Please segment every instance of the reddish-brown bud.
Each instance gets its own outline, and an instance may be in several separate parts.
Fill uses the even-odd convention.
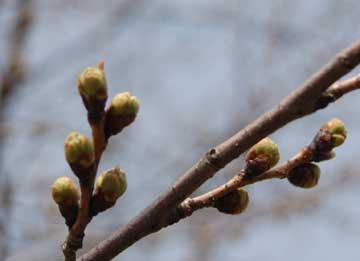
[[[334,118],[323,125],[318,133],[315,138],[313,143],[314,143],[316,150],[318,154],[328,153],[329,152],[334,148],[343,144],[347,136],[347,132],[346,128],[344,124],[340,119]]]
[[[222,212],[223,213],[235,215],[235,214],[239,214],[245,211],[249,203],[249,196],[248,192],[244,189],[240,188],[233,191],[232,191],[219,199],[215,202],[214,207],[218,209],[218,211]]]
[[[320,169],[316,164],[310,163],[305,163],[291,170],[288,175],[288,181],[295,186],[303,188],[310,188],[315,187],[318,183],[321,173]]]

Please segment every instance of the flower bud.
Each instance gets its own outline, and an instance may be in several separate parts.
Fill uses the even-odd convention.
[[[52,190],[52,196],[54,200],[58,205],[69,206],[75,205],[78,203],[79,197],[79,191],[77,187],[77,186],[73,180],[67,177],[63,176],[56,179],[51,188]]]
[[[239,214],[245,211],[249,203],[249,196],[248,192],[244,189],[240,188],[232,191],[219,199],[215,202],[214,207],[218,209],[218,211],[223,213],[235,215],[235,214]]]
[[[306,163],[304,164],[299,166],[291,170],[288,175],[288,181],[295,186],[303,188],[311,188],[317,185],[320,177],[321,172],[319,167],[315,164],[311,163]]]
[[[105,104],[107,99],[107,85],[104,71],[103,66],[103,62],[100,62],[98,67],[89,67],[84,70],[78,77],[78,89],[83,101],[86,108],[90,113],[95,115],[100,114],[104,111]]]
[[[341,145],[345,141],[347,134],[347,132],[344,124],[341,120],[334,118],[322,126],[320,130],[315,137],[312,146],[314,146],[314,148],[316,153],[314,154],[322,154],[330,152],[333,148]]]
[[[117,115],[117,116],[122,115],[135,115],[138,113],[139,109],[139,103],[138,99],[134,96],[132,96],[130,92],[124,92],[116,95],[113,99],[110,106],[110,114]]]
[[[129,125],[134,121],[139,110],[139,105],[140,107],[139,100],[134,96],[132,96],[130,92],[124,92],[118,94],[113,98],[109,107],[106,112],[106,122],[105,131],[107,137],[118,134],[123,128]]]
[[[92,142],[85,136],[77,132],[71,132],[67,137],[65,141],[65,155],[66,159],[69,164],[75,175],[79,177],[81,180],[87,178],[93,168],[94,164],[94,151]]]
[[[61,214],[64,218],[66,224],[70,229],[75,222],[78,212],[79,207],[79,203],[78,203],[80,195],[79,191],[76,184],[73,180],[69,178],[64,176],[65,177],[60,177],[56,179],[52,186],[52,196],[54,200],[58,205]]]
[[[251,173],[253,175],[257,175],[263,172],[268,170],[276,165],[280,159],[280,155],[278,147],[276,143],[269,138],[264,138],[252,147],[248,152],[246,156],[246,161],[247,165],[246,169],[247,173]]]
[[[98,177],[97,181],[96,182],[96,190],[103,194],[106,201],[113,202],[115,201],[126,191],[127,185],[125,174],[123,171],[122,172],[118,166],[114,168],[106,171]]]
[[[93,216],[100,212],[101,212],[113,206],[119,197],[123,195],[127,187],[127,183],[125,173],[121,171],[119,167],[114,168],[106,171],[100,175],[97,179],[96,184],[95,193],[92,199],[91,208],[91,213]]]
[[[324,130],[329,132],[331,136],[331,143],[333,147],[335,147],[339,146],[344,143],[345,140],[347,136],[347,131],[345,125],[340,119],[334,118],[326,123],[322,128]]]

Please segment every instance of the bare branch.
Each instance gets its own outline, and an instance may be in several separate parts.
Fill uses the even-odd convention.
[[[9,51],[8,64],[0,80],[0,107],[8,95],[13,92],[16,87],[20,82],[23,77],[24,73],[23,55],[23,51],[25,44],[26,37],[30,27],[32,19],[31,6],[31,1],[20,0],[18,8],[19,8],[18,15],[14,25],[13,32],[11,39],[11,47]]]
[[[324,67],[282,101],[279,105],[263,115],[245,128],[223,143],[212,149],[207,153],[170,188],[148,207],[135,217],[124,227],[117,230],[107,239],[101,242],[86,254],[82,256],[79,260],[109,260],[143,237],[160,229],[159,220],[162,220],[166,214],[174,208],[197,189],[201,185],[218,171],[240,155],[249,148],[261,139],[294,120],[310,114],[319,109],[318,102],[319,98],[322,94],[332,84],[355,67],[360,61],[360,41],[349,48],[341,52]]]

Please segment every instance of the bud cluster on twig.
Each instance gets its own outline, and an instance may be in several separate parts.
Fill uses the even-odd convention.
[[[239,214],[245,211],[249,203],[249,193],[241,187],[263,180],[273,178],[287,178],[292,185],[303,188],[311,188],[316,186],[319,180],[321,171],[316,162],[332,159],[336,155],[333,151],[334,148],[341,145],[345,140],[347,135],[344,123],[338,119],[332,119],[321,127],[311,144],[305,147],[296,155],[281,165],[276,166],[280,158],[280,153],[277,144],[269,138],[265,138],[250,148],[245,158],[246,163],[245,168],[226,183],[204,194],[194,198],[189,198],[179,205],[174,212],[169,215],[168,220],[169,224],[175,223],[180,219],[190,215],[196,210],[206,207],[214,207],[219,211],[226,214]]]
[[[321,171],[319,167],[313,162],[318,162],[331,159],[335,157],[335,152],[333,152],[333,149],[343,144],[347,136],[347,132],[344,124],[340,119],[334,118],[323,125],[308,148],[311,152],[312,156],[310,160],[290,170],[287,177],[289,182],[295,186],[303,188],[311,188],[317,185],[320,178]]]
[[[63,246],[64,255],[66,260],[74,260],[77,249],[81,247],[85,229],[87,225],[95,215],[113,206],[116,202],[124,193],[127,187],[127,183],[125,173],[117,167],[108,170],[102,173],[97,179],[95,185],[95,179],[101,156],[105,149],[109,138],[119,133],[134,121],[139,111],[139,100],[128,92],[124,92],[116,95],[112,100],[108,108],[105,108],[108,96],[107,83],[104,70],[104,63],[100,62],[97,67],[90,67],[85,69],[78,77],[78,90],[88,114],[88,119],[92,132],[92,139],[87,138],[86,136],[74,131],[67,136],[64,143],[65,155],[66,160],[75,176],[79,179],[81,194],[74,180],[67,177],[61,177],[55,180],[52,186],[52,195],[55,202],[58,206],[61,214],[64,218],[66,224],[69,228],[69,235]]]

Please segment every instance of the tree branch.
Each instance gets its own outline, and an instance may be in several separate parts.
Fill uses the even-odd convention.
[[[238,157],[245,151],[260,140],[290,122],[294,120],[310,114],[319,109],[318,101],[323,92],[327,90],[329,86],[354,68],[360,61],[360,42],[354,43],[354,45],[340,53],[324,67],[301,86],[300,86],[274,108],[257,119],[235,135],[216,147],[212,149],[207,153],[170,188],[148,207],[135,217],[124,227],[117,230],[107,239],[101,242],[86,254],[79,258],[79,260],[110,260],[118,254],[143,237],[160,229],[159,222],[174,208],[179,204],[219,170]]]
[[[213,207],[216,201],[232,191],[238,188],[242,187],[262,181],[275,178],[282,179],[286,178],[291,170],[303,164],[312,162],[316,158],[318,146],[316,144],[320,139],[314,139],[312,143],[303,148],[294,156],[284,163],[264,172],[260,175],[252,176],[246,175],[246,168],[240,171],[240,173],[236,175],[224,184],[208,192],[194,198],[188,198],[171,211],[163,224],[163,228],[178,222],[182,219],[187,217],[197,210],[208,207]],[[334,154],[328,154],[329,157],[323,160],[331,159]]]

